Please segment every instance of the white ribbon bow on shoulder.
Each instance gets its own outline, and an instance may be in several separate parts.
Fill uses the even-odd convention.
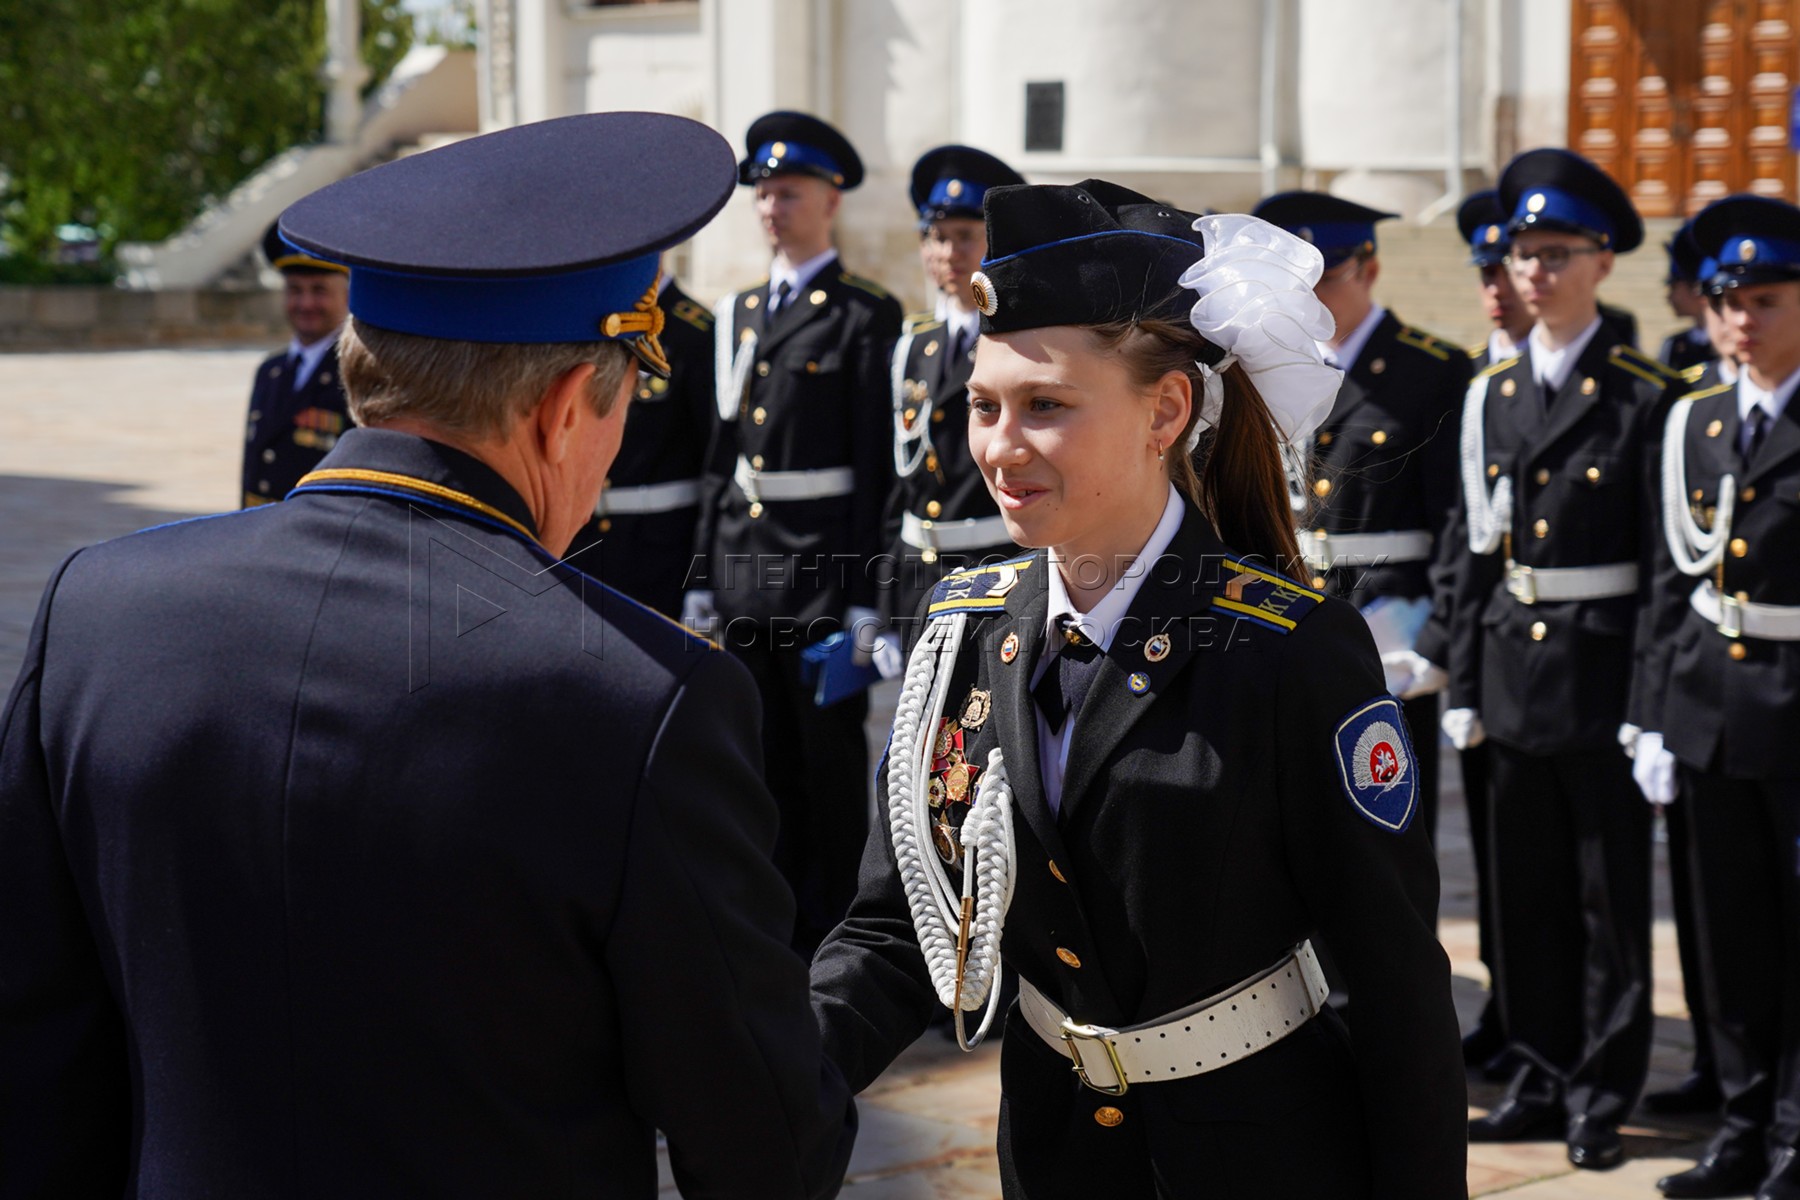
[[[1323,272],[1323,259],[1316,247],[1263,220],[1239,213],[1197,218],[1192,227],[1203,234],[1207,253],[1183,274],[1179,283],[1199,295],[1190,313],[1191,323],[1206,339],[1227,353],[1217,366],[1199,364],[1204,381],[1201,413],[1187,447],[1191,453],[1201,430],[1217,424],[1223,405],[1223,372],[1234,363],[1241,363],[1270,409],[1284,441],[1292,445],[1304,444],[1328,414],[1343,374],[1324,363],[1317,342],[1328,340],[1336,329],[1332,316],[1312,290]]]

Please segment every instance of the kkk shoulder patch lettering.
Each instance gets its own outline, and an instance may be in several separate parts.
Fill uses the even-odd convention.
[[[927,610],[928,619],[940,617],[954,612],[996,609],[1003,607],[1007,595],[1017,583],[1020,573],[1030,568],[1036,557],[1028,555],[996,564],[953,573],[945,576],[934,588]]]
[[[1377,826],[1397,834],[1406,832],[1416,811],[1418,788],[1417,767],[1399,702],[1389,696],[1358,707],[1339,724],[1335,737],[1335,751],[1343,790],[1360,815]]]

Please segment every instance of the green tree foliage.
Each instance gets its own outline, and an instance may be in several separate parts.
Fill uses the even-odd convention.
[[[324,0],[3,0],[0,10],[0,232],[13,252],[39,259],[54,254],[57,227],[72,221],[96,228],[107,253],[120,240],[152,241],[167,237],[191,220],[209,199],[223,194],[285,148],[318,138],[323,122]],[[411,45],[411,21],[398,2],[364,0],[363,49],[378,84]]]

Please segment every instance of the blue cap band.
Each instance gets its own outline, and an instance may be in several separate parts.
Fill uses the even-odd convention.
[[[1340,260],[1367,244],[1372,246],[1376,240],[1374,223],[1362,222],[1309,222],[1292,227],[1292,232],[1315,246],[1329,259],[1335,257]]]
[[[1733,236],[1726,241],[1718,256],[1715,270],[1726,270],[1738,266],[1775,267],[1800,267],[1800,242],[1764,236]]]
[[[843,175],[842,168],[834,158],[819,149],[794,141],[777,141],[760,145],[752,158],[764,166],[774,169],[811,168],[841,181]]]
[[[644,299],[658,278],[660,253],[655,251],[635,258],[582,271],[518,277],[451,277],[404,274],[366,266],[352,268],[349,289],[349,309],[358,319],[386,330],[448,340],[510,344],[593,342],[608,338],[601,325],[612,314],[632,312]],[[617,334],[618,340],[630,342],[643,335],[639,330]]]
[[[979,213],[982,208],[982,200],[988,190],[987,185],[964,179],[948,178],[937,181],[920,210],[921,217],[929,218],[938,211],[966,209]]]
[[[1528,189],[1521,197],[1512,219],[1511,228],[1515,234],[1540,222],[1571,226],[1601,235],[1609,244],[1617,233],[1614,223],[1603,208],[1571,193],[1546,187]]]
[[[1471,252],[1470,263],[1479,266],[1492,266],[1500,264],[1510,249],[1510,238],[1503,226],[1491,223],[1478,226],[1474,231],[1470,242]]]
[[[1711,279],[1719,270],[1719,264],[1716,259],[1708,257],[1702,259],[1699,265],[1697,273],[1697,280],[1703,283]]]

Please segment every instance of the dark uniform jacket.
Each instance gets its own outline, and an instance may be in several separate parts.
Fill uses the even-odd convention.
[[[1664,339],[1658,355],[1659,361],[1674,371],[1680,373],[1717,359],[1717,352],[1709,339],[1692,337],[1687,329],[1670,335]]]
[[[967,384],[973,369],[973,342],[961,355],[951,356],[951,333],[945,321],[926,315],[914,318],[909,326],[900,395],[895,398],[896,469],[910,459],[911,472],[900,476],[891,495],[887,526],[888,547],[895,565],[893,586],[881,607],[890,619],[911,618],[928,592],[946,572],[1013,556],[1018,548],[1004,537],[989,545],[968,550],[922,551],[901,538],[903,514],[910,513],[921,521],[952,522],[973,518],[999,519],[999,511],[969,450]]]
[[[1441,557],[1456,562],[1455,547],[1449,544],[1460,485],[1456,439],[1462,401],[1470,376],[1469,360],[1463,349],[1405,325],[1389,311],[1377,325],[1345,377],[1330,413],[1314,437],[1313,503],[1302,524],[1331,534],[1424,531],[1434,536],[1434,555],[1427,560],[1371,566],[1339,566],[1310,582],[1361,607],[1380,597],[1431,598],[1451,587],[1450,569],[1433,566]]]
[[[1625,712],[1639,645],[1635,620],[1648,586],[1655,525],[1643,488],[1659,467],[1660,422],[1682,384],[1657,363],[1611,338],[1604,324],[1585,347],[1560,390],[1547,404],[1533,373],[1530,350],[1487,369],[1481,477],[1490,494],[1499,477],[1511,478],[1514,495],[1509,537],[1493,553],[1466,555],[1456,585],[1449,707],[1476,709],[1490,737],[1531,754],[1614,747]],[[1635,563],[1639,569],[1637,594],[1600,600],[1522,603],[1505,589],[1507,555],[1533,569]]]
[[[1153,1160],[1167,1196],[1291,1194],[1248,1185],[1268,1175],[1271,1137],[1293,1154],[1318,1153],[1307,1137],[1343,1137],[1368,1161],[1373,1195],[1388,1200],[1465,1196],[1465,1088],[1446,959],[1434,933],[1437,869],[1414,799],[1400,833],[1376,824],[1348,799],[1334,748],[1345,720],[1379,698],[1399,728],[1365,624],[1353,608],[1286,581],[1239,577],[1240,567],[1191,504],[1162,564],[1150,570],[1076,715],[1058,817],[1051,814],[1040,785],[1031,679],[1044,647],[1049,566],[1041,550],[1021,561],[1014,586],[971,617],[944,712],[965,712],[975,689],[989,694],[992,715],[964,732],[966,761],[980,765],[1000,746],[1013,797],[1017,879],[1001,947],[1007,971],[1029,981],[1079,1021],[1118,1027],[1157,1019],[1262,971],[1311,934],[1327,938],[1357,1002],[1348,1042],[1329,1011],[1283,1042],[1218,1072],[1134,1087],[1115,1100],[1085,1088],[1013,1010],[1004,1029],[1000,1162],[1010,1196],[1147,1196]],[[813,962],[815,1001],[829,1053],[855,1089],[866,1087],[921,1031],[936,1003],[897,876],[888,827],[878,823],[867,846],[856,904]],[[985,594],[996,573],[948,577],[936,596]],[[1147,654],[1153,630],[1171,638],[1166,657]],[[878,812],[887,811],[887,763],[879,773]],[[1118,1107],[1124,1120],[1098,1123],[1100,1105]]]
[[[0,735],[0,1193],[1,1197],[654,1196],[657,1129],[667,1133],[676,1178],[690,1195],[830,1195],[842,1177],[853,1118],[806,1007],[804,970],[786,946],[793,900],[768,859],[777,813],[760,780],[755,690],[739,663],[570,568],[551,569],[523,500],[489,468],[451,449],[397,432],[353,430],[324,464],[360,474],[249,512],[164,526],[77,552],[50,581]]]
[[[834,259],[768,324],[768,280],[746,289],[732,301],[729,331],[722,318],[715,334],[731,337],[733,349],[747,330],[757,335],[756,359],[732,418],[723,423],[714,460],[717,499],[699,534],[710,555],[707,586],[722,617],[760,622],[839,622],[850,605],[874,608],[878,602],[875,558],[884,551],[883,512],[893,476],[890,419],[889,357],[902,320],[899,303],[874,283],[848,272]],[[852,494],[814,499],[750,501],[730,477],[740,457],[758,470],[777,472],[851,467],[855,480]],[[801,636],[808,643],[830,629]]]
[[[1800,726],[1800,642],[1726,636],[1691,608],[1690,597],[1702,580],[1678,571],[1660,529],[1660,487],[1651,486],[1645,503],[1658,505],[1657,572],[1651,602],[1652,651],[1642,676],[1633,719],[1645,729],[1663,732],[1665,747],[1689,766],[1744,780],[1800,775],[1791,743]],[[1686,474],[1682,500],[1702,528],[1710,528],[1716,518],[1722,477],[1733,476],[1737,493],[1730,538],[1720,567],[1706,574],[1726,595],[1761,604],[1800,607],[1800,414],[1791,400],[1748,465],[1739,455],[1742,428],[1735,385],[1717,381],[1690,394],[1694,402],[1685,425]]]
[[[242,507],[250,507],[281,499],[333,449],[339,436],[352,426],[334,344],[296,395],[292,389],[292,373],[286,351],[270,356],[258,367],[250,400],[242,476]]]
[[[670,363],[671,378],[667,381],[645,375],[632,399],[623,440],[607,481],[608,489],[687,482],[701,486],[715,429],[713,316],[672,282],[658,296],[667,319],[660,339]],[[611,512],[604,492],[594,518],[578,533],[568,552],[577,567],[664,614],[679,616],[682,596],[693,562],[694,544],[702,500],[654,514]]]

